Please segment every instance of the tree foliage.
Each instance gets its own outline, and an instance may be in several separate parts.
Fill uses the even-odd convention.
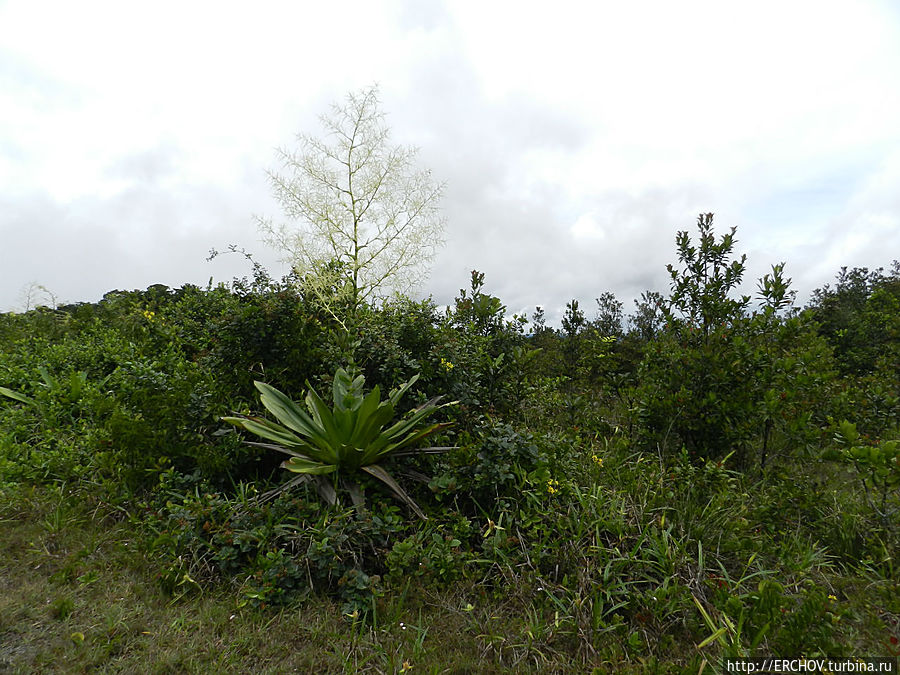
[[[741,283],[745,268],[745,254],[736,260],[731,258],[735,242],[735,227],[716,241],[713,225],[714,214],[706,213],[698,216],[698,242],[693,244],[687,231],[677,233],[676,241],[679,262],[683,265],[682,271],[671,265],[666,266],[671,278],[671,295],[667,313],[670,323],[681,321],[699,331],[706,338],[712,330],[742,315],[749,302],[748,297],[734,298],[730,295]]]
[[[889,275],[881,268],[871,271],[866,268],[841,268],[834,286],[828,285],[814,291],[808,311],[819,324],[819,331],[833,346],[843,372],[850,374],[863,374],[873,371],[884,357],[893,352],[895,359],[900,330],[900,264],[895,260]]]

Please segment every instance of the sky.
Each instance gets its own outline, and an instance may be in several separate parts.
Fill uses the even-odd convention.
[[[698,213],[714,212],[718,232],[737,226],[737,253],[747,253],[746,293],[773,264],[784,261],[801,304],[813,289],[832,281],[841,266],[888,267],[900,254],[900,5],[893,0],[655,0],[575,2],[369,0],[365,2],[70,2],[0,0],[0,311],[20,311],[32,303],[98,301],[109,290],[226,282],[251,272],[239,254],[207,259],[211,248],[243,247],[278,277],[287,270],[278,253],[262,242],[255,217],[281,218],[264,172],[275,167],[275,148],[293,146],[296,133],[320,134],[319,116],[350,92],[376,85],[395,143],[418,146],[417,162],[447,184],[441,208],[446,219],[445,241],[418,296],[449,305],[475,269],[485,273],[485,288],[518,314],[543,306],[553,324],[573,297],[591,319],[598,295],[611,290],[630,310],[642,290],[668,291],[667,263],[676,261],[674,239],[680,229],[694,232]]]

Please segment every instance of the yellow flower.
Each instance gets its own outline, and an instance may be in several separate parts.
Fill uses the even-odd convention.
[[[559,481],[553,479],[549,479],[547,483],[547,490],[550,495],[554,494],[558,492]]]
[[[441,360],[441,365],[445,370],[449,371],[453,369],[455,365],[451,362],[447,360],[442,357]]]
[[[484,534],[484,538],[496,531],[501,531],[505,530],[505,528],[496,523],[492,520],[488,518],[486,530]]]
[[[603,458],[599,457],[595,454],[593,454],[592,457],[592,461],[598,465],[600,467],[604,466],[603,465]]]
[[[834,595],[830,594],[827,596],[829,600],[837,601],[837,597]]]
[[[148,321],[152,321],[153,320],[155,316],[155,312],[147,310],[144,310],[142,314]]]

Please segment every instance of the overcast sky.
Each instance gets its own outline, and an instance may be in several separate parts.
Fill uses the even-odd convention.
[[[0,311],[22,309],[29,284],[43,284],[61,302],[96,301],[108,290],[227,281],[250,271],[238,255],[205,261],[210,247],[243,246],[280,277],[278,254],[261,243],[253,216],[279,216],[263,171],[274,166],[274,147],[291,145],[296,132],[319,133],[318,115],[350,91],[376,84],[395,141],[420,147],[419,162],[445,182],[446,241],[420,294],[448,304],[476,268],[486,274],[486,288],[518,313],[542,304],[553,318],[572,297],[592,316],[595,296],[611,290],[627,305],[645,289],[668,290],[665,263],[675,261],[674,233],[693,228],[699,212],[715,211],[719,231],[738,226],[738,250],[748,254],[748,285],[782,259],[802,300],[844,266],[888,267],[900,254],[900,4],[893,0],[680,0],[568,2],[369,1],[363,2],[55,2],[0,0]]]

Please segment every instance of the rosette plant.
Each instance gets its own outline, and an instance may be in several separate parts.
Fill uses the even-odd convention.
[[[352,475],[362,471],[382,481],[422,519],[426,516],[382,465],[388,458],[414,454],[445,452],[452,447],[415,447],[421,440],[450,425],[446,423],[426,423],[427,418],[441,408],[453,405],[457,402],[439,404],[441,396],[430,400],[395,420],[396,408],[401,398],[418,380],[418,374],[391,392],[386,400],[381,400],[381,392],[377,385],[365,396],[364,391],[365,378],[360,374],[353,378],[344,368],[338,368],[333,381],[333,404],[330,408],[310,384],[305,399],[306,409],[275,388],[263,382],[255,381],[262,404],[280,423],[259,417],[244,415],[222,417],[224,421],[245,429],[272,443],[249,442],[253,445],[275,450],[291,456],[281,467],[301,475],[300,480],[316,480],[319,494],[330,504],[336,503],[338,486],[347,489],[355,505],[363,506],[363,496]]]

